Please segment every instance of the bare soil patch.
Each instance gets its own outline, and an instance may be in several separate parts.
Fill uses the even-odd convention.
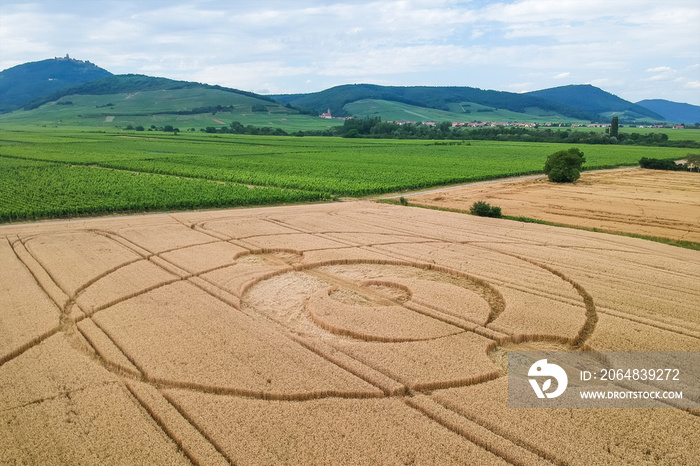
[[[700,242],[700,177],[697,173],[659,171],[655,170],[631,169],[583,173],[580,179],[572,184],[551,183],[545,178],[486,183],[454,189],[411,196],[409,202],[421,205],[467,211],[474,202],[481,200],[501,207],[504,215],[531,218],[566,225],[696,242]]]
[[[513,349],[563,349],[700,351],[700,252],[619,236],[369,202],[338,203],[0,226],[0,464],[139,464],[692,464],[700,455],[700,416],[680,409],[545,410],[508,408],[505,357]]]

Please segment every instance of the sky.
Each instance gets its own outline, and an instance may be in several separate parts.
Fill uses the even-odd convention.
[[[340,84],[364,83],[405,86],[466,86],[514,92],[524,92],[573,84],[591,84],[633,102],[645,99],[662,99],[700,105],[700,0],[507,0],[497,1],[407,0],[361,1],[279,0],[235,1],[213,0],[0,0],[0,69],[68,54],[72,58],[87,60],[115,74],[134,73],[219,85],[264,94],[316,92]]]

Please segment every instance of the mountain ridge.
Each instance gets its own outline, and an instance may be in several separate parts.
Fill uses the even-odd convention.
[[[526,94],[539,97],[566,105],[581,109],[588,112],[609,118],[617,115],[622,120],[645,118],[664,120],[662,116],[646,108],[637,105],[589,84],[569,85],[535,91],[530,92]]]
[[[320,114],[330,108],[332,114],[339,116],[348,116],[345,107],[349,103],[367,99],[392,101],[417,106],[449,111],[451,104],[472,103],[526,114],[527,109],[541,109],[542,111],[560,113],[569,117],[584,120],[593,119],[595,115],[559,103],[536,97],[502,91],[484,90],[477,88],[462,86],[385,86],[370,84],[347,84],[333,87],[316,93],[281,95],[271,95],[279,102],[313,110]]]
[[[73,59],[66,56],[16,66],[0,72],[0,114],[23,108],[31,111],[51,102],[66,101],[70,95],[102,95],[165,90],[190,89],[198,92],[217,91],[236,94],[258,100],[258,106],[277,104],[284,106],[292,113],[319,115],[330,110],[333,116],[378,116],[385,120],[390,118],[387,110],[393,102],[393,114],[438,116],[459,121],[478,121],[502,117],[512,121],[575,121],[608,122],[612,116],[619,116],[621,123],[648,121],[658,122],[667,121],[693,123],[677,119],[681,107],[692,115],[698,107],[687,104],[672,103],[677,111],[671,113],[668,101],[646,100],[646,106],[630,102],[589,84],[564,86],[523,93],[516,93],[463,86],[384,86],[373,84],[346,84],[311,93],[263,95],[226,87],[136,74],[115,75],[87,61]],[[207,106],[195,101],[188,103],[192,110],[211,107],[211,98],[206,98]],[[181,101],[175,113],[186,111]],[[423,108],[426,112],[415,112]]]
[[[697,106],[685,103],[680,103],[662,99],[645,99],[635,104],[649,109],[663,116],[666,120],[678,123],[687,123],[689,124],[700,123],[700,106]]]

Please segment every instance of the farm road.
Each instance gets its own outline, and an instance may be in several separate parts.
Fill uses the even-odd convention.
[[[468,187],[487,184],[534,179],[543,178],[547,176],[543,174],[539,174],[535,175],[530,175],[502,178],[498,178],[490,180],[467,183],[451,186],[436,188],[428,190],[420,191],[388,196],[378,197],[377,200],[392,199],[397,199],[401,197],[408,197],[441,192]],[[610,171],[631,170],[637,169],[640,167],[623,167],[619,168],[587,171],[584,173],[590,173]]]

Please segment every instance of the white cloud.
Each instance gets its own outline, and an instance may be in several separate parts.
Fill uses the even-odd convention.
[[[644,80],[649,81],[658,81],[675,82],[677,83],[686,81],[686,79],[678,76],[678,71],[670,67],[664,66],[652,68],[646,70],[647,73],[656,73],[644,79]]]
[[[333,59],[322,64],[318,70],[319,74],[329,76],[353,76],[379,74],[409,73],[419,71],[428,67],[436,71],[447,66],[454,66],[472,63],[481,56],[478,52],[454,45],[427,45],[423,46],[417,46],[395,47],[344,53],[340,53]]]
[[[673,70],[669,67],[665,66],[659,66],[661,67],[649,68],[645,70],[646,72],[655,73],[662,72],[671,71]]]
[[[604,0],[589,0],[585,1],[571,0],[559,0],[555,2],[545,2],[538,0],[525,0],[512,3],[498,3],[487,6],[483,9],[482,18],[507,23],[536,23],[564,19],[585,20],[600,17],[602,12],[609,12],[609,2]]]
[[[560,73],[554,76],[554,79],[560,79],[565,78],[570,76],[572,74],[569,72],[562,72],[564,73]]]
[[[280,78],[287,78],[310,75],[313,71],[312,67],[297,67],[287,66],[279,62],[252,62],[250,63],[227,64],[207,66],[197,71],[184,71],[180,74],[180,78],[209,84],[216,84],[254,92],[263,92],[275,93],[292,92],[287,88],[282,87],[276,82]]]
[[[646,79],[650,81],[655,81],[668,80],[669,78],[670,77],[666,74],[658,74],[660,75],[655,75],[648,78]]]

